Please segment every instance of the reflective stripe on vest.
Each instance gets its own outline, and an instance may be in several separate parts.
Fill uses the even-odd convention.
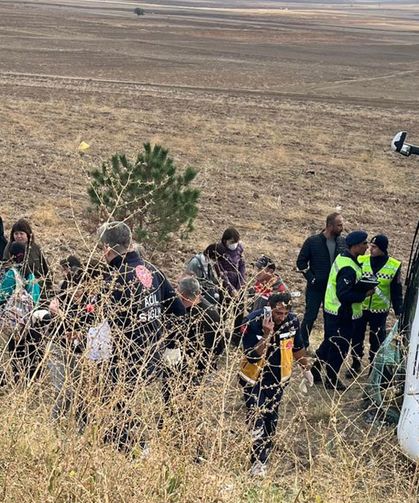
[[[375,293],[370,297],[365,299],[363,303],[363,309],[375,313],[384,313],[389,311],[391,303],[391,283],[396,275],[401,263],[401,262],[389,256],[387,261],[381,269],[376,274],[379,284],[375,289]],[[373,274],[370,257],[369,255],[365,255],[358,258],[358,259],[362,266],[362,271],[365,276],[372,276]]]
[[[337,315],[340,307],[341,307],[341,303],[338,298],[336,290],[337,276],[340,270],[345,267],[350,267],[355,271],[356,277],[356,281],[359,281],[362,276],[362,268],[352,259],[339,254],[333,264],[329,275],[325,298],[324,305],[324,311],[330,314]],[[352,303],[352,319],[357,319],[362,317],[362,303]]]

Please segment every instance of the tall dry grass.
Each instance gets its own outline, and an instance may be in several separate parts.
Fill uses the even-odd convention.
[[[121,357],[119,380],[111,381],[108,363],[99,364],[90,360],[85,353],[77,355],[75,367],[67,367],[65,386],[70,398],[68,410],[54,420],[51,415],[56,399],[48,365],[59,342],[56,332],[44,330],[44,352],[35,377],[28,381],[22,374],[15,383],[10,368],[12,356],[3,348],[3,365],[8,377],[7,384],[0,391],[0,499],[6,502],[124,502],[150,501],[185,502],[205,501],[242,502],[375,502],[388,501],[412,503],[417,501],[419,472],[398,449],[394,426],[385,425],[378,415],[373,422],[367,422],[363,390],[366,380],[366,371],[342,394],[334,393],[320,385],[314,386],[306,396],[299,389],[300,372],[296,368],[291,384],[286,390],[280,409],[280,417],[267,479],[254,480],[248,474],[251,437],[245,423],[245,409],[237,379],[237,372],[241,351],[228,345],[215,370],[209,361],[201,384],[194,385],[183,369],[169,370],[171,399],[167,404],[162,398],[162,380],[140,378],[128,386],[123,374],[133,366]],[[133,442],[125,452],[118,449],[118,438],[128,417],[136,419],[131,432]],[[236,313],[230,307],[218,329],[218,337],[228,338]],[[114,353],[128,347],[122,333],[113,327]],[[176,323],[172,329],[176,333],[183,355],[186,343],[179,334],[185,327]],[[140,377],[147,356],[138,361],[137,368]],[[186,367],[193,373],[195,362],[189,359]],[[107,441],[109,433],[113,431],[113,442]],[[98,283],[89,283],[89,288],[98,288]],[[98,318],[104,315],[97,307]]]

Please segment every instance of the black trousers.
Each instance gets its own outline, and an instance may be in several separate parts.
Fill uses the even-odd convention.
[[[230,337],[230,342],[233,347],[239,347],[241,341],[242,335],[240,329],[243,323],[244,313],[245,308],[244,303],[241,298],[234,298],[225,296],[221,307],[220,316],[225,320],[227,316],[227,312],[229,315],[233,314],[234,318],[234,325],[233,332]]]
[[[376,354],[386,336],[386,323],[388,312],[382,313],[374,313],[370,311],[364,310],[363,315],[358,324],[358,329],[354,331],[352,342],[352,347],[351,354],[354,361],[361,361],[364,353],[364,343],[367,326],[368,324],[370,329],[369,336],[369,342],[370,346],[369,355],[369,360],[371,364]]]
[[[315,322],[317,318],[320,307],[323,302],[325,294],[325,289],[317,289],[310,285],[308,285],[306,289],[305,298],[305,311],[303,320],[301,326],[301,332],[303,339],[305,347],[309,347],[309,337]]]
[[[131,408],[138,385],[146,386],[158,378],[161,371],[161,355],[157,350],[147,357],[139,350],[135,350],[133,345],[128,352],[123,353],[120,355],[116,354],[112,357],[109,368],[109,375],[107,381],[110,389],[104,398],[106,402],[112,398],[112,392],[118,384],[122,384],[124,389],[123,395],[114,407],[114,423],[107,431],[104,438],[105,442],[115,444],[120,451],[127,453],[137,444],[142,448],[147,444],[143,433],[146,427]]]
[[[37,371],[43,356],[43,348],[41,345],[41,335],[36,329],[32,328],[17,335],[16,333],[12,334],[8,342],[7,346],[11,359],[11,365],[13,372],[15,382],[18,382],[22,378],[29,380],[35,375]]]
[[[279,414],[279,407],[283,394],[283,386],[275,385],[266,386],[258,382],[256,385],[251,385],[240,379],[243,390],[245,403],[248,411],[247,416],[247,420],[252,432],[253,441],[251,455],[251,462],[259,461],[265,464],[273,447],[273,437],[276,431]]]
[[[360,320],[355,320],[337,315],[332,315],[324,312],[325,328],[325,336],[323,341],[316,352],[318,359],[326,365],[327,375],[330,382],[336,383],[341,366],[348,353],[353,334]]]

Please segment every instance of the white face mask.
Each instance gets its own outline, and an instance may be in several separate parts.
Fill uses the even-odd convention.
[[[231,243],[233,244],[228,244],[227,247],[229,250],[233,251],[237,249],[239,243]]]

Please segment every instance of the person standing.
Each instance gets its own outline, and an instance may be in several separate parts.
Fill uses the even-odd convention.
[[[297,270],[302,273],[307,281],[305,301],[305,312],[301,327],[301,331],[305,347],[309,346],[309,338],[321,305],[323,303],[329,274],[331,267],[336,257],[346,249],[345,240],[341,236],[343,229],[343,218],[341,214],[335,212],[327,216],[326,221],[326,227],[321,233],[311,236],[304,242],[297,259]]]
[[[7,347],[11,355],[11,364],[16,383],[22,372],[26,378],[31,378],[31,371],[28,358],[27,335],[31,312],[38,303],[40,296],[40,289],[33,273],[26,272],[24,265],[26,249],[24,244],[13,242],[9,248],[8,268],[0,283],[0,333],[2,341]]]
[[[178,281],[177,292],[186,310],[186,316],[178,326],[176,336],[170,340],[162,359],[166,365],[165,378],[163,384],[164,399],[166,403],[170,403],[174,388],[181,394],[185,394],[192,401],[194,397],[194,392],[201,383],[206,374],[215,369],[218,357],[222,354],[224,347],[224,336],[220,329],[220,317],[215,307],[203,298],[201,286],[197,278],[193,276],[184,276]]]
[[[238,346],[240,342],[240,327],[243,319],[244,311],[244,300],[246,276],[246,267],[243,254],[244,250],[242,243],[240,241],[240,234],[233,226],[225,230],[219,243],[217,243],[215,253],[216,257],[215,270],[224,288],[224,307],[229,313],[233,312],[234,318],[234,327],[231,341],[234,346]]]
[[[369,339],[370,346],[369,355],[370,365],[386,336],[386,323],[391,305],[397,318],[402,313],[403,299],[401,276],[401,262],[388,255],[388,249],[389,241],[386,235],[378,234],[370,240],[370,255],[361,255],[357,260],[362,266],[363,275],[367,277],[375,277],[379,283],[373,294],[362,303],[363,313],[359,329],[355,333],[352,342],[352,364],[345,377],[350,378],[356,377],[361,370],[361,363],[364,351],[364,342],[367,324],[370,328]]]
[[[162,355],[163,335],[168,315],[185,316],[185,309],[172,286],[163,273],[150,263],[145,261],[137,252],[132,250],[132,236],[130,228],[123,222],[117,221],[102,225],[97,232],[110,273],[105,277],[105,287],[100,301],[105,304],[105,315],[111,327],[113,337],[114,351],[111,364],[112,381],[124,383],[124,397],[117,405],[118,424],[106,435],[106,440],[117,443],[120,450],[127,451],[133,447],[138,419],[129,408],[129,403],[135,395],[137,383],[146,382],[162,373]],[[145,443],[140,439],[140,445],[145,448]]]
[[[232,227],[225,230],[220,241],[216,246],[215,252],[216,260],[216,270],[223,283],[225,289],[230,298],[237,298],[240,294],[245,284],[246,273],[245,263],[243,255],[244,248],[240,240],[240,234],[236,229]]]
[[[253,445],[251,451],[251,460],[252,466],[250,472],[252,476],[265,476],[267,462],[273,447],[273,438],[275,434],[279,415],[279,408],[284,390],[291,376],[293,359],[297,361],[303,369],[304,377],[311,387],[313,383],[313,377],[310,371],[308,359],[301,336],[299,321],[296,315],[291,312],[291,296],[289,292],[272,294],[268,301],[268,306],[254,311],[245,317],[242,329],[243,336],[242,340],[244,352],[239,373],[239,382],[243,389],[244,400],[247,408],[247,421],[252,430]]]
[[[221,303],[222,299],[219,282],[214,269],[214,264],[216,260],[216,244],[210,244],[204,251],[193,256],[186,265],[186,271],[195,275],[201,286],[203,297],[211,304],[217,306]]]
[[[325,332],[323,341],[316,352],[317,359],[313,367],[313,374],[316,381],[320,381],[320,364],[326,364],[327,376],[326,387],[342,390],[347,388],[338,378],[340,368],[348,352],[350,343],[354,335],[355,330],[359,329],[359,321],[362,316],[362,303],[368,295],[372,295],[373,289],[366,290],[358,284],[362,277],[362,269],[357,259],[360,255],[364,255],[368,247],[367,233],[359,230],[350,233],[346,238],[346,242],[348,249],[337,257],[332,266],[328,279],[324,303]]]
[[[8,243],[8,242],[4,234],[4,227],[2,218],[0,216],[0,263],[3,259],[3,257],[4,251]]]

